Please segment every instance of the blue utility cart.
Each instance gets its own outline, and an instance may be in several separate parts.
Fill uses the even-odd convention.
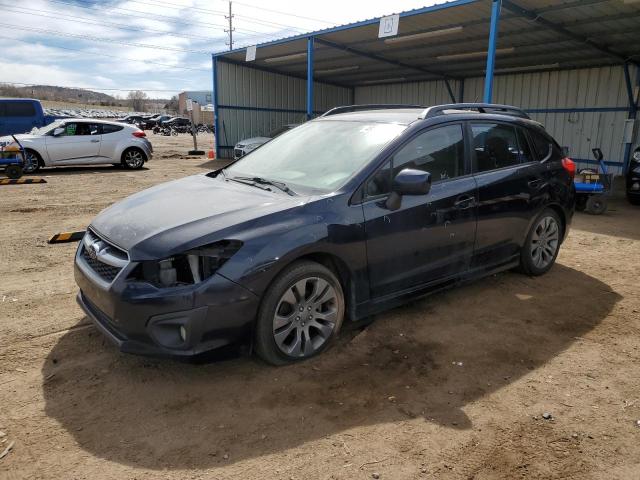
[[[17,179],[22,177],[26,159],[25,150],[18,140],[12,135],[14,143],[4,146],[0,146],[0,168],[4,169],[4,172],[7,177],[11,179]]]
[[[576,209],[590,214],[597,215],[603,214],[607,209],[608,204],[607,197],[611,191],[612,185],[612,174],[608,173],[606,165],[604,161],[602,152],[598,147],[592,150],[595,158],[599,165],[599,170],[594,171],[590,169],[581,171],[574,179],[574,183],[576,191]]]

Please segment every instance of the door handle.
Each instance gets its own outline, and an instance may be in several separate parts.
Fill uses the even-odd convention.
[[[97,143],[101,140],[97,139],[91,139],[91,141],[90,139],[91,143]]]
[[[463,195],[458,197],[454,203],[454,206],[458,209],[463,210],[468,209],[474,206],[475,201],[475,197],[473,196],[467,195]]]

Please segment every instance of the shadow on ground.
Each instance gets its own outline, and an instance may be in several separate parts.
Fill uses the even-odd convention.
[[[376,322],[361,333],[345,334],[336,346],[317,359],[289,367],[274,368],[245,357],[199,365],[121,355],[92,328],[65,334],[50,352],[43,369],[43,378],[56,374],[43,384],[47,415],[59,422],[87,452],[111,461],[154,469],[202,468],[282,451],[354,427],[420,418],[456,429],[469,429],[474,421],[461,408],[512,382],[554,358],[605,318],[619,298],[605,283],[572,269],[558,265],[546,276],[532,279],[510,272],[419,301],[378,316]]]

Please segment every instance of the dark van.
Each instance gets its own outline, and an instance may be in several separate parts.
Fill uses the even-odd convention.
[[[51,122],[45,117],[42,106],[39,101],[34,99],[12,98],[0,98],[0,136],[4,136],[14,134],[27,133],[31,131],[34,127],[39,128]]]

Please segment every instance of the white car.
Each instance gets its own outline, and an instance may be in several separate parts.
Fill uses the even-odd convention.
[[[242,140],[234,146],[234,160],[237,160],[274,138],[298,126],[300,124],[287,124],[276,129],[270,132],[264,137],[254,137]]]
[[[36,172],[40,167],[50,167],[72,165],[120,164],[129,169],[139,169],[152,157],[153,149],[144,132],[134,125],[91,119],[80,119],[75,118],[59,120],[39,129],[35,129],[27,134],[14,135],[25,149],[27,156],[24,173]],[[0,144],[8,144],[14,141],[11,137],[4,137],[0,139]]]

